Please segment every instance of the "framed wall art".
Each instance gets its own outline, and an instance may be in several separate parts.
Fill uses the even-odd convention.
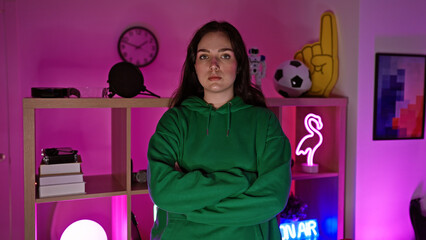
[[[373,140],[419,139],[424,139],[425,105],[425,99],[424,101],[425,89],[426,55],[410,54],[376,53],[375,60],[375,87],[374,110],[373,133]]]

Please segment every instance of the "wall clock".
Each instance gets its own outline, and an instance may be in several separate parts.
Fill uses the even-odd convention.
[[[158,53],[158,42],[155,36],[151,31],[144,27],[138,26],[127,28],[123,33],[122,33],[118,41],[118,52],[120,56],[123,61],[129,62],[139,67],[143,67],[148,65],[154,61]]]

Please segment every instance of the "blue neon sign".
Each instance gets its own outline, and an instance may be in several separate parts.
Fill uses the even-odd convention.
[[[315,238],[319,236],[318,224],[316,219],[310,219],[312,220],[296,221],[287,221],[281,222],[280,227],[281,234],[282,238],[282,240],[288,240],[297,239],[295,240],[304,239],[317,239]]]

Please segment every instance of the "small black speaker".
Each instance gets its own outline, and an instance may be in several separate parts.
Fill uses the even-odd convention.
[[[34,98],[68,98],[73,95],[79,98],[80,98],[80,93],[78,89],[74,88],[46,88],[40,87],[42,88],[37,87],[33,87],[32,89],[31,87],[31,96]]]

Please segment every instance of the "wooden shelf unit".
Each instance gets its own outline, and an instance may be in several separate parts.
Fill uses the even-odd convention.
[[[320,218],[326,218],[332,212],[336,212],[337,218],[337,239],[344,239],[345,185],[346,138],[347,98],[337,97],[330,98],[271,98],[267,99],[267,105],[278,117],[283,126],[288,123],[293,125],[287,128],[294,130],[290,136],[286,133],[290,137],[294,138],[289,140],[292,144],[293,157],[296,161],[292,171],[292,179],[295,186],[295,194],[303,201],[308,202],[308,211],[312,209],[312,214],[307,217]],[[304,159],[305,157],[294,156],[295,149],[297,144],[296,139],[301,139],[306,133],[303,122],[305,115],[311,111],[323,113],[326,121],[328,125],[327,130],[321,130],[327,132],[327,139],[330,143],[324,147],[325,143],[321,146],[322,150],[315,155],[319,160],[314,159],[314,163],[319,163],[319,173],[305,173],[300,170],[300,159]],[[324,210],[324,207],[319,205],[324,202],[329,202],[338,206],[331,206],[332,210]],[[292,113],[289,119],[285,116],[288,112]],[[331,188],[331,191],[328,185],[333,185],[336,189]],[[314,201],[319,197],[321,201]],[[291,111],[286,111],[287,107]],[[337,195],[336,197],[327,195]],[[320,230],[320,232],[324,232],[324,229]],[[318,220],[320,225],[321,219]]]
[[[110,99],[106,98],[23,98],[24,164],[25,223],[25,239],[36,239],[36,204],[81,199],[120,196],[125,196],[127,200],[127,235],[129,240],[131,235],[131,195],[149,194],[146,184],[135,184],[131,182],[131,110],[138,108],[167,108],[169,98],[114,98]],[[87,194],[83,194],[44,198],[38,198],[36,188],[36,166],[35,131],[35,110],[40,109],[61,109],[63,108],[81,109],[86,108],[102,108],[111,109],[111,146],[112,170],[111,174],[90,176],[85,177]],[[339,150],[335,159],[331,162],[333,166],[327,166],[325,171],[315,174],[309,174],[293,171],[293,180],[297,181],[302,180],[332,178],[338,178],[338,238],[343,238],[344,214],[344,193],[346,114],[347,98],[267,98],[267,106],[283,121],[283,108],[288,107],[298,108],[303,107],[333,107],[334,117],[339,140]],[[338,165],[334,166],[336,161]]]

